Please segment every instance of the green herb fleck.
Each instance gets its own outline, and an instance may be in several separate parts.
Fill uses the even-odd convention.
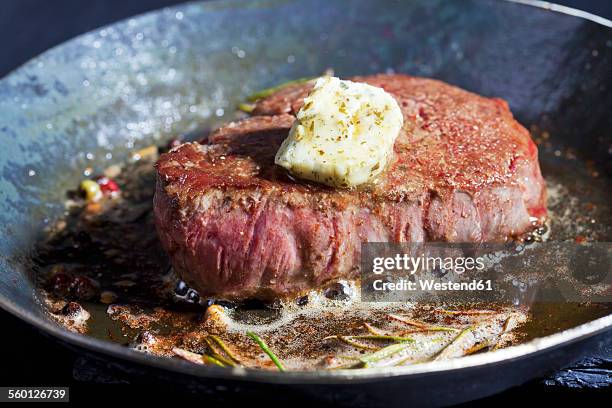
[[[266,353],[276,366],[280,372],[285,371],[285,369],[280,361],[276,356],[269,348],[265,342],[259,336],[253,332],[248,331],[247,334],[251,339],[257,343],[262,350]]]

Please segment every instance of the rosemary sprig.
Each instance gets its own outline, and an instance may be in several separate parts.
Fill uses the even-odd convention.
[[[258,344],[260,348],[264,351],[277,367],[280,372],[285,371],[285,369],[280,361],[276,356],[269,348],[265,342],[255,333],[249,331],[246,335]]]

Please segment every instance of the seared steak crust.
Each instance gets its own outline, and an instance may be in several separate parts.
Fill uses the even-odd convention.
[[[355,190],[339,190],[317,184],[295,180],[283,169],[274,165],[274,155],[285,137],[311,85],[294,85],[258,102],[253,117],[226,125],[210,136],[207,144],[185,144],[161,156],[157,164],[158,178],[154,207],[159,236],[178,274],[203,295],[235,299],[254,297],[265,298],[282,297],[319,286],[333,279],[354,277],[358,273],[361,241],[418,242],[423,241],[475,242],[500,241],[521,234],[546,215],[546,193],[537,158],[537,149],[526,129],[514,120],[506,102],[496,98],[485,98],[438,81],[401,75],[377,75],[352,79],[384,88],[396,98],[403,112],[405,125],[395,144],[395,159],[375,183]]]

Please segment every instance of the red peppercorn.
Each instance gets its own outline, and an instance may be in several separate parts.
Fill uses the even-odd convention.
[[[120,189],[117,183],[113,180],[112,179],[105,176],[101,176],[96,179],[96,181],[100,187],[100,191],[101,190],[103,194],[108,195],[116,193],[120,191]]]
[[[60,272],[55,274],[49,279],[48,284],[49,288],[55,295],[60,296],[65,296],[69,294],[71,288],[72,282],[72,277],[64,273]]]
[[[585,244],[583,243],[587,242],[587,238],[585,236],[581,235],[577,235],[574,240],[575,240],[576,243],[581,244]]]
[[[96,295],[98,288],[98,284],[93,280],[83,275],[78,275],[73,278],[71,286],[71,293],[74,298],[81,300],[88,300],[92,298]]]

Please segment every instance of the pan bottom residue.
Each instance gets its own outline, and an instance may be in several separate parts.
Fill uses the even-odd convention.
[[[359,368],[406,365],[488,351],[558,332],[611,313],[608,305],[590,303],[534,304],[527,308],[486,304],[470,305],[386,304],[368,305],[354,301],[356,286],[350,282],[339,282],[294,300],[265,305],[255,302],[236,304],[202,298],[176,277],[156,237],[152,211],[152,201],[155,185],[154,163],[159,149],[153,146],[135,153],[129,162],[104,169],[100,175],[106,177],[88,194],[101,194],[105,198],[87,201],[76,190],[68,193],[66,216],[56,222],[36,248],[35,275],[41,298],[51,317],[66,328],[90,336],[115,342],[146,353],[186,359],[198,364],[232,365],[268,369],[297,369],[301,370]],[[550,238],[556,241],[609,241],[612,217],[608,208],[610,185],[587,161],[581,161],[574,154],[555,150],[549,139],[534,135],[542,153],[541,164],[549,188]]]

